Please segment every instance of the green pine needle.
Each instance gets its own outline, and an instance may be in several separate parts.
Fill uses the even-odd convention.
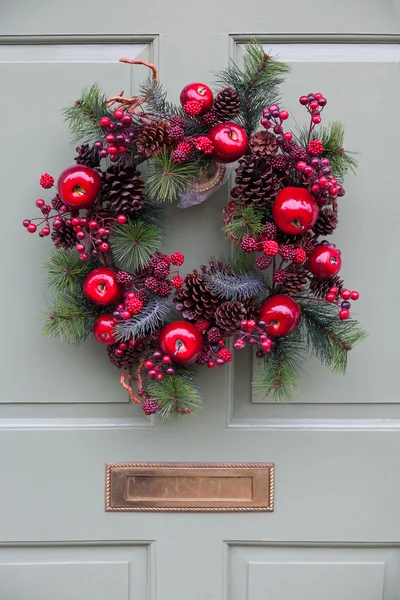
[[[149,299],[139,314],[133,316],[131,319],[125,320],[117,324],[115,330],[117,341],[126,341],[130,339],[136,339],[150,336],[167,321],[170,311],[167,299],[154,296]]]
[[[44,267],[48,271],[47,275],[48,285],[58,292],[62,293],[68,291],[75,293],[82,289],[84,279],[87,275],[94,267],[94,263],[92,260],[84,261],[81,260],[77,251],[73,250],[53,250],[49,258]]]
[[[74,296],[69,290],[66,294],[62,294],[55,298],[47,314],[47,319],[43,329],[43,334],[47,336],[60,338],[63,341],[77,345],[85,341],[92,332],[93,326],[101,310],[93,305],[89,304],[86,298],[79,294]]]
[[[63,109],[63,115],[68,124],[73,142],[79,142],[80,140],[91,141],[96,140],[105,133],[99,123],[100,118],[104,116],[112,116],[111,111],[107,108],[106,97],[97,83],[91,86],[84,89],[82,93],[82,97],[71,106]]]
[[[161,234],[157,227],[140,222],[128,222],[115,228],[111,240],[111,247],[116,261],[126,269],[143,267],[147,266],[153,254],[159,250],[161,243]]]
[[[255,389],[266,397],[272,393],[275,401],[290,401],[298,391],[298,379],[303,370],[302,365],[305,358],[305,352],[306,348],[299,329],[287,337],[278,338],[274,344],[272,353],[266,356],[263,360],[263,369],[257,379],[253,384]]]
[[[153,157],[149,165],[147,181],[147,191],[149,198],[158,202],[173,202],[177,200],[180,194],[190,186],[192,179],[199,174],[201,166],[191,162],[175,163],[172,160],[172,155],[168,151],[164,150]]]
[[[263,227],[261,213],[253,208],[254,207],[239,206],[236,211],[234,216],[229,223],[224,226],[222,230],[228,237],[236,238],[241,242],[246,235],[248,235],[255,237],[262,231]]]
[[[311,355],[319,359],[321,363],[329,367],[332,371],[340,374],[344,374],[346,370],[349,351],[357,344],[367,337],[368,333],[359,326],[358,322],[352,319],[341,321],[338,316],[336,307],[327,303],[302,300],[299,302],[302,312],[302,317],[301,330],[307,344],[307,347]]]
[[[201,402],[201,398],[195,382],[190,374],[184,371],[179,371],[174,374],[164,377],[163,381],[150,380],[147,387],[147,393],[162,406],[158,414],[164,419],[172,415],[180,416],[180,410],[185,409],[195,410]]]

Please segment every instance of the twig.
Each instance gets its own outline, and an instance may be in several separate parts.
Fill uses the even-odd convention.
[[[117,109],[123,109],[132,114],[138,114],[136,109],[146,102],[149,94],[149,92],[142,98],[135,96],[128,98],[124,96],[124,90],[122,90],[119,95],[108,98],[106,102],[109,108],[115,104],[117,105]],[[120,58],[119,62],[135,65],[142,65],[148,67],[152,72],[152,79],[154,82],[158,80],[158,71],[154,64],[138,59],[134,59]]]

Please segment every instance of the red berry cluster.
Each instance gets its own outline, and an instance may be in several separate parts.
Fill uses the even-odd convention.
[[[223,366],[227,363],[232,361],[232,353],[229,349],[225,347],[225,341],[221,339],[218,344],[214,344],[207,348],[206,347],[206,352],[207,364],[208,368],[213,368],[216,366]]]
[[[189,100],[184,104],[183,108],[187,114],[191,116],[195,116],[199,115],[202,111],[202,103],[201,101],[193,100]]]
[[[311,117],[311,120],[314,125],[321,123],[321,113],[327,102],[326,98],[320,93],[311,93],[306,96],[301,96],[299,100],[300,104],[307,107],[307,109]]]
[[[127,320],[132,318],[132,316],[140,313],[144,305],[144,301],[147,298],[140,298],[136,293],[132,292],[127,292],[124,296],[124,303],[117,306],[117,310],[113,314],[115,321]]]
[[[201,152],[205,154],[212,154],[213,150],[214,150],[214,146],[212,142],[208,137],[203,135],[196,138],[195,138],[193,143],[196,149]]]
[[[359,298],[359,292],[355,291],[351,291],[347,289],[340,291],[338,287],[332,286],[329,291],[325,298],[327,302],[334,303],[338,306],[339,312],[339,316],[341,320],[347,320],[350,316],[350,312],[351,304],[349,300],[357,301]]]
[[[246,344],[248,344],[253,347],[258,347],[257,353],[257,357],[261,357],[272,352],[273,341],[268,336],[265,332],[266,324],[265,320],[257,322],[251,319],[252,320],[243,320],[241,323],[241,330],[239,336],[233,344],[233,349],[238,350],[244,348]]]
[[[309,165],[304,161],[299,161],[296,166],[298,172],[302,174],[304,182],[308,187],[310,191],[316,199],[319,206],[323,206],[330,203],[334,198],[345,195],[345,191],[336,178],[332,176],[332,171],[329,158],[319,158],[315,156],[311,159]]]
[[[152,358],[147,360],[144,364],[144,366],[148,371],[148,375],[149,377],[158,381],[162,381],[165,375],[173,375],[175,371],[171,364],[172,360],[170,356],[158,350],[153,353]]]
[[[264,109],[262,115],[261,124],[264,128],[268,130],[272,128],[274,133],[283,137],[284,140],[288,141],[292,140],[293,136],[291,132],[284,133],[282,123],[288,119],[289,115],[288,111],[284,110],[280,110],[279,105],[273,104],[268,107]]]
[[[99,122],[102,128],[107,132],[105,136],[104,140],[98,140],[94,143],[94,147],[99,153],[102,158],[109,158],[111,162],[117,162],[122,154],[124,154],[133,142],[136,133],[132,127],[132,116],[128,113],[120,109],[116,109],[113,114],[113,120],[108,116],[103,116]]]
[[[47,173],[44,173],[40,178],[40,184],[42,188],[46,189],[50,189],[54,184],[54,177]]]

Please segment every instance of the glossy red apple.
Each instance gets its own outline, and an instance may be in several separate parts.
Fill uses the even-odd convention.
[[[208,136],[213,143],[214,149],[212,156],[215,160],[224,163],[228,163],[233,162],[242,157],[246,149],[248,140],[247,135],[244,129],[235,123],[222,123],[213,127],[208,134]]]
[[[95,337],[100,343],[107,344],[112,344],[116,343],[116,339],[114,333],[115,321],[112,316],[106,313],[102,313],[98,318],[95,323],[93,328],[93,332]]]
[[[266,330],[268,334],[274,337],[279,337],[286,336],[293,332],[298,326],[301,320],[301,310],[299,305],[290,297],[286,295],[277,295],[271,297],[262,304],[260,311],[260,320],[266,321]]]
[[[180,101],[183,108],[188,101],[192,101],[194,100],[200,102],[202,106],[200,114],[204,114],[206,112],[210,109],[213,103],[213,94],[210,88],[206,84],[196,82],[187,85],[182,91],[180,97]]]
[[[116,280],[116,273],[110,269],[105,267],[102,267],[95,269],[88,274],[84,282],[84,293],[89,300],[91,302],[98,305],[105,306],[115,303],[121,296],[123,291]]]
[[[310,255],[306,265],[309,271],[316,277],[320,279],[330,279],[338,273],[341,267],[341,256],[339,251],[333,248],[327,246],[321,245],[313,249]]]
[[[292,187],[286,187],[279,192],[274,202],[272,209],[272,215],[275,223],[279,229],[288,234],[296,235],[297,234],[303,234],[313,227],[318,217],[318,207],[316,202],[312,195],[306,188]]]
[[[188,364],[194,362],[201,352],[203,345],[203,339],[201,334],[197,328],[192,324],[184,321],[175,321],[165,326],[161,332],[159,340],[160,346],[163,352],[170,356],[173,361],[183,364]]]
[[[99,174],[93,169],[85,166],[77,165],[68,168],[62,172],[58,180],[57,186],[59,194],[63,200],[69,207],[78,209],[85,208],[89,208],[95,201],[99,194],[101,186],[101,179]]]

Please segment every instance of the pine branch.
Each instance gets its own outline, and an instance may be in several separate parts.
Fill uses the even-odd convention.
[[[145,107],[147,112],[160,119],[169,121],[174,115],[188,116],[180,108],[167,100],[167,92],[164,91],[161,83],[157,79],[156,81],[150,77],[140,86],[140,97],[146,97]]]
[[[262,217],[260,212],[255,210],[253,207],[239,206],[234,215],[229,222],[225,224],[222,230],[228,237],[235,239],[240,242],[247,235],[255,237],[261,232],[263,227],[262,222]]]
[[[93,326],[101,310],[93,305],[92,306],[82,294],[74,295],[69,291],[65,294],[61,294],[53,300],[52,306],[49,309],[46,322],[43,328],[43,334],[52,337],[57,337],[66,342],[77,345],[85,341],[92,332]]]
[[[43,267],[48,270],[47,277],[48,285],[60,293],[68,292],[75,293],[82,289],[84,279],[95,266],[93,260],[83,261],[81,260],[77,251],[73,250],[53,250],[49,258]]]
[[[195,410],[201,402],[201,398],[196,383],[191,375],[184,371],[178,369],[174,375],[166,376],[161,382],[153,379],[148,382],[147,389],[147,393],[162,406],[158,414],[164,419],[172,415],[178,416],[186,412]]]
[[[116,337],[118,341],[125,341],[131,339],[137,339],[150,336],[167,322],[170,310],[166,299],[154,296],[148,300],[141,312],[130,319],[117,324],[115,330]]]
[[[262,275],[252,271],[232,274],[224,272],[217,272],[208,274],[205,277],[213,292],[221,297],[231,301],[240,300],[244,300],[255,297],[268,289]]]
[[[127,223],[115,227],[110,241],[115,260],[127,269],[131,268],[135,269],[146,266],[149,262],[153,254],[159,250],[161,243],[161,235],[159,231],[155,226],[145,224],[140,221],[134,222],[128,221]]]
[[[333,306],[327,303],[300,300],[299,302],[302,312],[302,318],[301,329],[307,344],[308,349],[311,355],[319,359],[321,363],[327,366],[334,372],[344,374],[346,370],[348,355],[349,351],[358,343],[365,339],[369,334],[359,326],[358,322],[352,319],[341,321],[337,313],[337,309]]]
[[[147,192],[150,199],[159,202],[173,202],[177,200],[180,194],[190,186],[192,179],[198,175],[202,165],[191,162],[173,163],[171,154],[165,150],[154,156],[149,164],[147,182]]]
[[[263,108],[274,102],[279,102],[278,86],[284,81],[284,76],[290,71],[289,66],[267,55],[260,44],[256,42],[246,45],[245,55],[243,61],[243,67],[239,67],[236,63],[231,62],[228,67],[220,71],[218,75],[218,84],[224,87],[234,87],[238,92],[241,102],[242,110],[237,120],[245,129],[249,136],[257,129]]]
[[[100,118],[104,116],[109,116],[113,113],[107,108],[106,97],[96,82],[91,86],[84,89],[82,93],[82,97],[71,106],[63,109],[63,115],[68,124],[73,142],[78,142],[82,140],[89,142],[98,139],[104,132],[99,123]]]
[[[275,341],[272,353],[266,356],[263,360],[263,370],[257,379],[253,384],[255,389],[266,397],[272,393],[274,401],[287,401],[291,400],[298,390],[298,379],[303,370],[302,365],[306,348],[299,328],[289,336],[279,338]]]

